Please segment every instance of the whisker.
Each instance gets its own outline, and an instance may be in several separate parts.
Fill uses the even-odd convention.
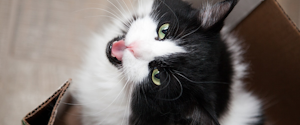
[[[130,10],[128,6],[125,2],[126,1],[122,0],[123,3],[126,7],[129,12],[130,12]],[[130,0],[130,1],[131,1],[132,0]]]
[[[204,109],[212,119],[213,121],[216,125],[220,125],[219,121],[218,120],[217,115],[214,113],[213,112],[211,109],[206,106],[202,105],[202,106]]]
[[[136,4],[132,4],[132,0],[129,0],[131,6],[135,12],[134,11],[134,16],[137,17],[138,17],[138,9],[136,9],[137,4],[136,6]]]
[[[180,39],[182,39],[194,33],[198,30],[199,30],[201,26],[199,26],[199,27],[187,34],[181,37]]]
[[[124,24],[125,26],[129,28],[130,27],[128,23],[127,25],[127,22],[122,21],[121,19],[110,16],[106,15],[99,15],[95,16],[89,16],[85,18],[89,18],[102,17],[108,17],[112,19],[118,20]]]
[[[142,7],[141,4],[140,0],[138,0],[138,7],[141,8]]]
[[[119,0],[116,0],[118,4],[121,8],[124,13],[126,11],[122,5],[120,4]]]
[[[182,33],[183,35],[186,30],[186,28],[184,28],[175,38],[175,39],[179,39],[177,38],[182,35]]]
[[[126,108],[123,110],[125,110],[123,114],[123,116],[122,120],[121,125],[123,125],[124,120],[125,122],[125,117],[124,117],[126,114]],[[122,104],[125,98],[122,98],[122,100],[121,102]],[[127,100],[124,101],[127,102]],[[125,102],[125,104],[126,104],[126,103]]]
[[[143,85],[142,88],[141,87],[145,100],[146,100],[146,104],[149,106],[151,106],[148,101],[146,95]]]
[[[108,13],[115,16],[115,17],[119,17],[115,15],[117,15],[118,14],[113,11],[108,10],[100,8],[86,8],[84,9],[83,9],[75,11],[75,13],[76,13],[87,10],[100,10]]]
[[[73,103],[63,102],[63,101],[60,103],[67,105],[75,106],[79,106],[83,105],[88,104],[98,103],[98,100],[94,100],[92,101],[88,101],[91,103],[85,103],[83,104],[79,103],[75,104],[77,103]],[[101,98],[98,99],[101,100],[106,97],[112,92],[109,92],[113,90],[111,88],[111,90],[106,92],[106,94],[103,94]],[[92,90],[88,90],[88,91],[97,90],[98,88],[98,87],[93,88]],[[121,77],[119,81],[123,81],[121,80],[125,79],[125,77]],[[119,77],[120,73],[119,75],[116,77]],[[100,88],[102,87],[99,87],[99,89]]]
[[[105,9],[99,8],[88,8],[84,9],[76,11],[74,12],[78,12],[86,10],[100,10],[108,13],[121,20],[122,19],[118,17],[120,16],[117,15],[117,13],[113,12],[110,11]],[[122,14],[122,13],[121,12],[121,14]]]
[[[123,7],[118,0],[117,1],[119,5],[120,5],[122,10],[124,10],[123,12],[113,3],[109,0],[106,0],[115,7],[119,12],[122,16],[122,19],[126,19],[126,12],[124,8]],[[129,26],[129,25],[131,25],[126,22],[122,21],[129,29]],[[125,3],[125,5],[126,5],[126,4]]]
[[[180,92],[178,96],[172,99],[170,99],[158,98],[159,100],[170,101],[174,101],[178,99],[182,96],[183,92],[183,88],[182,84],[178,78],[172,73],[170,74],[174,77],[172,78],[175,78],[178,83],[180,87]],[[170,72],[171,72],[171,71],[170,70]]]
[[[124,86],[119,93],[111,103],[103,109],[97,113],[95,114],[88,114],[91,115],[95,115],[100,114],[107,109],[114,103],[115,103],[115,102],[119,97],[126,87],[128,85],[129,81],[126,81],[125,85]],[[102,123],[103,122],[99,123],[102,124]],[[107,117],[109,117],[108,115]],[[104,117],[103,119],[105,119]]]
[[[128,12],[132,12],[131,11],[128,6],[124,0],[122,0],[123,3],[127,9]],[[132,8],[134,8],[132,5],[131,0],[129,0],[130,3]],[[132,17],[130,18],[133,20],[135,19],[133,19],[134,17]],[[136,16],[135,17],[138,17],[135,15],[135,13],[132,14]],[[124,10],[125,10],[125,9],[124,8]],[[129,24],[130,26],[130,23]]]
[[[174,11],[169,7],[171,6],[169,6],[161,0],[160,0],[163,4],[167,6],[170,11],[172,12],[176,19],[177,23],[177,27],[175,28],[177,28],[175,32],[176,35],[179,29],[179,25],[180,26],[179,20],[177,16]]]
[[[127,118],[128,120],[127,116],[130,116],[128,115],[130,111],[130,104],[132,92],[132,87],[133,89],[134,84],[131,84],[131,86],[129,90],[130,93],[126,96],[128,96],[127,99],[128,99],[126,104],[127,104],[125,111],[124,119],[126,119]],[[126,121],[128,122],[124,124],[129,124],[129,120]],[[127,113],[128,113],[128,114],[127,115]],[[126,116],[127,117],[125,117],[125,116]]]
[[[169,12],[165,12],[161,17],[162,18]]]
[[[105,0],[108,2],[116,8],[120,13],[120,15],[121,13],[123,17],[124,16],[121,10],[113,3],[109,0]]]
[[[162,18],[169,12],[165,12],[164,14],[159,17]],[[158,19],[157,20],[159,19],[158,15],[154,15],[154,19]]]
[[[171,75],[177,80],[179,85],[180,85],[180,89],[181,89],[180,93],[176,98],[169,100],[172,101],[179,99],[182,95],[183,93],[183,88],[182,84],[178,78],[173,74]]]
[[[168,87],[171,80],[169,73],[167,73],[167,77],[168,81],[166,85],[162,88],[158,91],[161,91]]]
[[[138,17],[137,14],[136,10],[137,11],[138,10],[133,8],[135,8],[132,3],[131,1],[133,0],[129,0],[129,2],[134,11],[136,11],[132,14],[136,17]],[[123,0],[122,1],[125,3]],[[130,11],[130,10],[129,9],[129,11]]]
[[[201,82],[192,80],[188,78],[182,74],[177,71],[173,70],[174,72],[175,73],[185,79],[193,83],[205,84],[214,83],[227,84],[229,83],[223,82],[209,81],[207,81]]]

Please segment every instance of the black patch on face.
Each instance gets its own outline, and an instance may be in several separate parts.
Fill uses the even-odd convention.
[[[200,11],[193,8],[187,3],[180,0],[155,0],[151,15],[158,23],[157,31],[162,24],[169,23],[170,27],[168,31],[168,35],[166,39],[170,39],[187,50],[187,53],[183,53],[173,54],[166,57],[158,57],[149,64],[150,71],[157,67],[160,71],[160,77],[162,82],[160,86],[155,85],[151,80],[151,71],[148,76],[150,77],[135,87],[132,95],[131,106],[132,113],[130,117],[130,124],[135,125],[187,125],[191,124],[200,125],[219,125],[218,119],[227,109],[230,92],[230,88],[233,71],[230,56],[231,55],[227,50],[227,46],[221,39],[219,31],[213,30],[209,30],[201,26],[201,20],[199,16]]]
[[[159,30],[160,26],[166,23],[170,23],[170,29],[168,30],[169,34],[167,35],[167,39],[171,39],[175,40],[180,38],[184,36],[184,32],[190,32],[193,30],[197,29],[200,25],[200,23],[197,18],[198,10],[191,8],[191,6],[185,2],[178,0],[155,0],[154,3],[153,10],[151,14],[151,15],[158,23],[157,31]]]

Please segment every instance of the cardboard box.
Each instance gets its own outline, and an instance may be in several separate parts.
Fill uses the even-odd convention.
[[[284,12],[278,3],[274,0],[266,0],[261,2],[258,7],[246,14],[246,18],[242,20],[237,21],[238,24],[234,24],[232,32],[238,34],[238,37],[244,40],[246,47],[248,48],[245,54],[245,61],[250,63],[251,67],[250,66],[249,76],[246,80],[248,88],[264,100],[266,119],[269,123],[279,125],[299,125],[300,121],[298,112],[300,111],[300,90],[299,92],[300,84],[300,31]],[[80,106],[69,105],[65,103],[72,102],[72,96],[66,91],[71,83],[71,81],[68,81],[48,99],[33,111],[29,113],[23,118],[22,123],[25,125],[75,125],[80,124],[80,112]]]

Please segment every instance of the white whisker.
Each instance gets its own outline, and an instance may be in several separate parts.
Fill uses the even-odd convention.
[[[222,82],[212,81],[200,81],[202,82],[192,80],[188,78],[182,74],[177,71],[174,70],[176,74],[189,81],[193,83],[205,84],[214,83],[227,84],[226,82]]]
[[[128,6],[124,1],[125,0],[122,0],[123,3],[126,7],[128,11],[129,13],[130,11],[130,10]]]
[[[186,28],[184,28],[175,38],[175,39],[179,39],[177,38],[182,35],[182,33],[183,35],[186,30]]]
[[[133,12],[133,15],[136,17],[138,17],[138,14],[137,9],[133,9],[135,8],[131,1],[133,0],[129,0],[129,2],[132,8],[135,12]]]
[[[121,19],[110,16],[106,15],[99,15],[95,16],[89,16],[85,18],[89,18],[102,17],[107,17],[113,19],[118,20],[123,23],[126,27],[131,27],[127,24],[128,23],[121,20]]]
[[[171,75],[177,80],[181,90],[180,93],[176,98],[170,100],[173,100],[171,101],[179,99],[181,97],[183,93],[183,88],[182,84],[178,78],[173,74]]]
[[[107,110],[110,106],[114,104],[117,99],[118,99],[121,94],[124,94],[124,91],[129,82],[127,81],[121,90],[117,95],[112,101],[111,103],[107,105],[107,106],[96,113],[97,114],[102,114],[103,111]],[[92,116],[96,114],[88,114]],[[106,97],[105,95],[104,97]]]
[[[201,26],[199,26],[199,27],[187,34],[181,37],[180,39],[182,39],[194,33],[199,30]]]
[[[118,17],[120,16],[117,15],[117,13],[113,12],[110,11],[105,9],[99,8],[87,8],[85,9],[84,9],[76,11],[77,12],[87,10],[100,10],[108,13],[114,16],[119,19],[122,19]]]
[[[179,26],[180,26],[179,20],[177,16],[174,11],[169,7],[171,6],[169,6],[161,0],[160,0],[162,3],[166,5],[171,12],[172,12],[176,19],[177,23],[177,28],[175,32],[176,35],[178,31],[179,30]]]
[[[122,11],[122,12],[126,12],[126,11],[119,1],[120,0],[116,0]]]
[[[109,0],[105,0],[107,1],[116,8],[119,12],[119,14],[120,12],[122,16],[124,16],[123,12],[113,3]]]

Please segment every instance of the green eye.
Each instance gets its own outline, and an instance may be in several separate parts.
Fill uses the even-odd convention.
[[[158,69],[154,69],[152,73],[152,79],[153,83],[159,86],[160,84],[161,86],[160,79],[160,74],[158,73],[160,73]]]
[[[163,24],[159,29],[158,32],[158,36],[160,40],[164,39],[165,38],[169,28],[170,24],[166,23],[167,24]]]

